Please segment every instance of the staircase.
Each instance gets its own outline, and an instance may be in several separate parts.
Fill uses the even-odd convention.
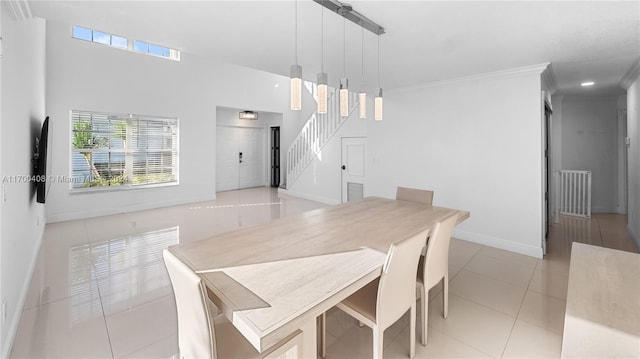
[[[328,108],[326,114],[321,114],[314,112],[308,120],[298,135],[293,141],[287,152],[286,175],[286,187],[290,188],[300,175],[343,124],[352,114],[358,107],[358,94],[353,92],[349,92],[349,116],[342,118],[339,112],[339,92],[335,90],[330,94],[328,101]]]

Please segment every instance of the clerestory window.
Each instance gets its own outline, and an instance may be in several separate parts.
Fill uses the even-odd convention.
[[[115,35],[101,31],[91,29],[78,26],[72,26],[72,37],[76,39],[83,40],[106,45],[117,48],[128,50],[133,52],[146,54],[173,60],[180,61],[180,56],[181,52],[179,50],[139,40],[130,40],[125,37]]]

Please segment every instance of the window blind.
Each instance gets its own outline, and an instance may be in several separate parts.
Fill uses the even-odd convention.
[[[178,120],[174,118],[165,118],[131,115],[126,115],[78,111],[72,111],[71,115],[72,129],[71,190],[125,188],[176,183],[178,179]]]

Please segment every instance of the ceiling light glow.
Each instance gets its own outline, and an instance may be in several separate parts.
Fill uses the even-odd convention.
[[[585,82],[581,83],[581,86],[584,87],[593,86],[595,83],[592,81],[587,81],[589,82]]]

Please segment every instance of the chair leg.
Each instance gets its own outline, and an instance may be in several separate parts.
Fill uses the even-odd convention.
[[[448,315],[448,291],[449,285],[448,274],[446,274],[443,279],[443,317],[446,319]]]
[[[382,359],[383,357],[383,352],[384,330],[380,329],[380,327],[376,325],[373,329],[372,327],[373,337],[373,358],[376,359]]]
[[[421,343],[424,347],[427,343],[428,321],[428,290],[423,285],[421,294],[422,298],[421,319],[421,328],[422,330]]]
[[[415,345],[416,317],[415,319],[416,311],[416,306],[415,301],[413,301],[411,306],[410,313],[410,358],[413,359],[415,356]]]
[[[326,312],[323,312],[321,316],[320,327],[321,325],[321,358],[326,358]]]

